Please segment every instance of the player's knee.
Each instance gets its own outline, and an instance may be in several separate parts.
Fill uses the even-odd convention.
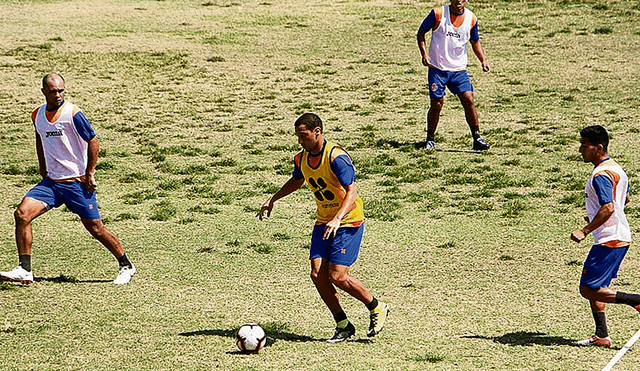
[[[83,223],[88,232],[95,238],[99,238],[105,235],[106,233],[106,229],[102,223],[97,222],[94,222],[90,223]]]
[[[27,213],[23,209],[19,207],[14,212],[14,218],[17,226],[18,225],[23,224],[27,224],[31,221]]]
[[[320,277],[319,270],[313,269],[312,269],[310,273],[310,277],[313,282],[316,283],[320,281]]]
[[[431,101],[430,110],[434,111],[435,112],[439,112],[443,108],[444,100],[445,99],[432,99]]]
[[[594,290],[588,287],[584,286],[580,286],[580,292],[581,296],[587,299],[592,299],[592,295],[594,292]]]
[[[332,284],[336,285],[336,286],[340,287],[342,283],[346,281],[346,272],[335,270],[333,270],[329,272],[329,278]]]

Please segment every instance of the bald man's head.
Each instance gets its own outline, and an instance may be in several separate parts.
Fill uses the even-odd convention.
[[[64,97],[66,93],[64,79],[61,75],[53,73],[44,76],[42,82],[43,86],[42,88],[42,92],[45,96],[47,104],[47,108],[51,110],[59,108],[64,100]]]

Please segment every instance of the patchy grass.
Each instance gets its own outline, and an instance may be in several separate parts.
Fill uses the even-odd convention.
[[[638,5],[612,1],[473,1],[466,5],[480,17],[482,39],[492,71],[484,74],[472,52],[468,53],[482,135],[493,147],[486,153],[470,153],[471,138],[459,100],[448,92],[436,135],[439,151],[424,152],[425,116],[428,109],[427,72],[418,59],[415,31],[433,4],[417,1],[256,2],[217,0],[99,2],[74,0],[72,19],[68,8],[52,1],[3,1],[0,71],[6,86],[0,135],[2,190],[0,268],[5,271],[16,265],[13,212],[24,195],[40,179],[29,115],[44,100],[38,86],[44,73],[59,72],[66,76],[68,99],[82,107],[99,135],[98,196],[105,223],[120,239],[139,271],[127,287],[111,286],[118,265],[109,252],[87,234],[75,214],[55,209],[34,220],[34,272],[39,279],[28,287],[4,282],[0,287],[4,318],[0,325],[4,340],[0,363],[5,369],[169,369],[416,370],[420,369],[457,370],[598,370],[611,355],[571,345],[593,332],[588,303],[579,297],[577,281],[590,241],[577,245],[568,239],[570,231],[584,226],[584,184],[591,169],[578,154],[578,132],[584,126],[601,123],[612,133],[611,154],[628,171],[633,199],[626,211],[635,233],[640,223],[637,190],[640,170],[637,83],[640,72]],[[348,150],[357,170],[357,189],[364,202],[367,227],[360,256],[352,271],[377,297],[389,303],[393,311],[385,330],[373,340],[367,339],[368,311],[346,294],[339,298],[358,330],[353,340],[335,347],[320,341],[331,335],[335,324],[308,277],[309,237],[316,205],[307,187],[277,202],[271,219],[260,223],[254,216],[262,203],[292,175],[292,158],[298,150],[292,122],[305,111],[316,111],[323,119],[325,136]],[[245,322],[258,322],[268,331],[268,347],[256,357],[235,354],[234,331]],[[610,306],[608,320],[616,348],[637,330],[637,318],[625,308]],[[640,287],[639,251],[631,248],[614,286]],[[640,356],[629,351],[616,367],[633,370]]]

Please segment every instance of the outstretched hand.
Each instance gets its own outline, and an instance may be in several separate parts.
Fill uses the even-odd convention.
[[[260,210],[256,215],[257,218],[262,221],[265,218],[271,217],[270,216],[273,206],[273,202],[272,204],[271,199],[268,199],[262,206]],[[265,213],[266,211],[266,215],[265,217]]]

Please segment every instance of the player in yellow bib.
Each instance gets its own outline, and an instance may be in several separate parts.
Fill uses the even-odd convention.
[[[303,150],[294,157],[294,170],[291,178],[272,196],[263,205],[257,215],[260,220],[270,216],[275,201],[299,189],[306,181],[313,193],[317,204],[317,217],[312,235],[310,253],[311,277],[321,297],[331,312],[337,324],[335,334],[327,341],[333,343],[343,342],[355,334],[355,326],[349,321],[338,300],[337,287],[364,303],[370,311],[370,324],[367,336],[374,336],[382,330],[389,312],[388,305],[374,298],[360,281],[349,273],[349,269],[355,262],[358,256],[364,230],[364,217],[362,200],[358,197],[355,182],[355,169],[350,157],[342,148],[325,140],[323,136],[323,128],[321,119],[313,113],[305,113],[295,121],[295,133]]]

